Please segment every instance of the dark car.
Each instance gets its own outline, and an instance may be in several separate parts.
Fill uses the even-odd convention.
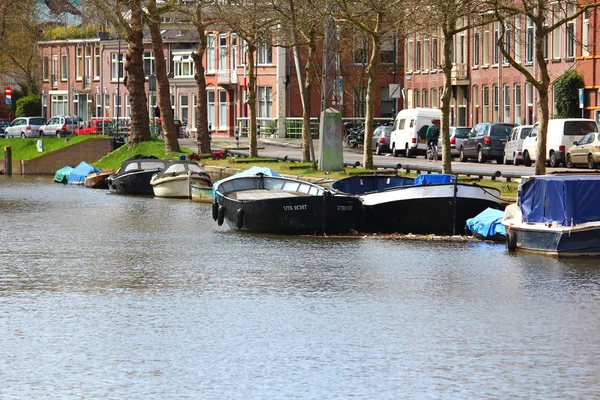
[[[7,119],[0,119],[0,137],[5,137],[5,129],[10,123],[11,122]]]
[[[375,129],[373,136],[373,149],[378,156],[385,152],[388,153],[390,152],[390,138],[392,130],[392,126],[380,126]]]
[[[483,122],[476,125],[472,128],[467,139],[462,142],[460,150],[460,161],[465,162],[472,158],[476,158],[478,162],[482,163],[489,159],[495,159],[498,164],[502,164],[505,144],[510,133],[515,124]]]

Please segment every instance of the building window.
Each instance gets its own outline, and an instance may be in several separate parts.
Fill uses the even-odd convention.
[[[473,66],[478,66],[480,61],[479,58],[479,33],[475,33],[473,37]]]
[[[472,100],[472,114],[473,118],[472,123],[474,125],[480,121],[478,121],[479,113],[479,90],[477,85],[473,85],[471,94]]]
[[[534,97],[534,94],[533,87],[530,83],[526,83],[526,97],[527,115],[526,119],[527,119],[526,123],[531,124],[533,123]]]
[[[219,70],[223,70],[227,69],[226,63],[227,57],[227,39],[225,34],[221,34],[219,35],[218,52],[218,68]]]
[[[515,42],[514,57],[515,61],[520,63],[521,61],[522,30],[521,25],[521,19],[518,15],[517,17],[516,15],[514,25],[515,23]]]
[[[353,54],[354,64],[358,64],[363,65],[367,64],[367,60],[368,46],[366,38],[362,36],[356,36],[354,41],[354,45]]]
[[[83,67],[83,48],[81,47],[77,47],[76,50],[76,79],[79,79],[78,80],[82,79]]]
[[[211,72],[215,70],[215,39],[213,34],[208,34],[207,36],[206,65],[206,70]]]
[[[131,116],[131,105],[129,99],[129,93],[125,93],[125,117],[128,118]]]
[[[232,33],[230,37],[230,69],[235,69],[237,66],[237,35]]]
[[[504,113],[503,123],[504,122],[511,122],[510,105],[510,86],[508,85],[504,85],[503,90]]]
[[[207,92],[207,117],[208,123],[210,127],[214,127],[215,117],[215,92],[211,90]]]
[[[100,47],[96,46],[95,48],[94,46],[94,79],[98,80],[100,78],[101,64],[101,51]]]
[[[429,92],[427,90],[423,90],[423,107],[429,107]]]
[[[438,63],[438,39],[433,39],[432,44],[432,58],[431,56],[432,62],[432,69],[437,69]]]
[[[575,34],[575,21],[572,20],[567,23],[566,28],[566,57],[569,58],[574,58],[575,56],[575,45],[576,47],[575,39],[576,41]]]
[[[271,118],[272,114],[271,112],[272,106],[272,87],[260,86],[257,89],[258,101],[258,114],[257,112],[259,118]]]
[[[510,24],[507,23],[505,26],[504,39],[504,48],[509,55],[511,52],[511,41],[512,37],[511,32],[511,28]],[[508,59],[505,58],[503,61],[505,65],[506,64],[508,63]]]
[[[413,56],[414,42],[410,41],[407,43],[406,60],[407,71],[411,71],[414,69],[413,66]],[[355,58],[355,64],[356,62],[356,56]]]
[[[113,93],[113,115],[118,118],[123,117],[122,111],[121,108],[121,98],[120,94],[115,93],[114,95]]]
[[[519,124],[522,122],[521,119],[521,86],[517,84],[514,87],[514,100],[515,108],[514,106],[515,112],[514,111],[515,116],[515,123]]]
[[[414,94],[415,107],[419,107],[421,106],[421,102],[420,91],[415,89]]]
[[[240,54],[240,60],[239,64],[241,65],[245,65],[246,61],[245,58],[247,50],[247,42],[243,39],[240,38],[240,47],[241,45]]]
[[[120,79],[122,81],[124,77],[124,55],[121,53],[111,53],[111,80],[116,80]]]
[[[227,127],[227,93],[224,91],[219,91],[218,94],[219,103],[218,107],[219,119],[219,128],[222,129],[226,129]]]
[[[466,39],[464,31],[458,35],[458,63],[464,64],[465,63],[466,43]]]
[[[431,67],[430,54],[430,40],[424,40],[423,45],[423,69],[428,71]]]
[[[366,87],[354,87],[353,92],[354,90],[354,112],[353,117],[364,117],[365,113],[366,101]]]
[[[395,99],[389,97],[389,86],[380,86],[380,117],[393,118],[395,111]]]
[[[51,78],[53,87],[57,87],[58,83],[58,56],[56,55],[52,55]]]
[[[499,121],[499,86],[497,85],[493,85],[493,121]]]
[[[500,50],[499,45],[498,43],[500,38],[499,35],[499,31],[496,23],[496,27],[494,30],[494,39],[493,64],[495,65],[499,64],[499,56]]]
[[[584,14],[583,20],[582,33],[582,55],[585,56],[589,56],[590,27],[590,22],[588,13],[587,9]]]
[[[155,62],[154,53],[152,52],[144,52],[143,57],[143,63],[144,73],[147,78],[155,73]]]
[[[383,40],[381,44],[380,59],[382,64],[393,64],[394,60],[394,53],[395,47],[394,38],[390,38],[388,37]]]
[[[435,89],[431,89],[431,107],[433,108],[437,108],[437,90]]]
[[[43,58],[42,69],[42,74],[43,80],[49,80],[49,58],[48,56],[44,56]]]
[[[193,77],[194,71],[194,67],[193,60],[190,54],[181,54],[173,56],[174,68],[174,77]]]
[[[269,41],[269,43],[260,43],[258,46],[257,51],[258,55],[257,64],[260,65],[267,65],[272,64],[272,45]]]
[[[420,70],[421,68],[421,42],[419,41],[417,41],[415,47],[415,68],[416,70]]]
[[[533,62],[533,55],[534,37],[534,33],[533,23],[532,21],[528,16],[526,20],[527,21],[526,34],[526,44],[525,42],[526,50],[526,62],[530,63]]]
[[[179,116],[181,119],[182,123],[184,123],[188,121],[189,115],[189,99],[188,95],[180,95],[179,102]]]
[[[485,66],[489,64],[489,55],[490,35],[489,28],[487,25],[483,33],[482,54],[482,58],[481,63],[484,67]]]
[[[61,55],[61,81],[67,81],[68,77],[68,68],[67,55]]]
[[[52,95],[51,98],[51,116],[58,115],[68,115],[68,99],[66,95]]]
[[[489,88],[488,86],[484,86],[482,87],[483,91],[483,121],[489,121]]]

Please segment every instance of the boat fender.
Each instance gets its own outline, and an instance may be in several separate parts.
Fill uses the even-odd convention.
[[[222,205],[220,205],[218,209],[218,215],[217,222],[220,227],[223,224],[225,215],[225,207]]]
[[[508,251],[511,252],[515,252],[517,249],[517,239],[516,235],[513,231],[509,230],[507,232],[506,246]]]
[[[244,210],[240,208],[240,209],[237,210],[236,217],[236,227],[239,229],[241,229],[243,225]]]
[[[219,205],[217,201],[215,200],[212,205],[212,216],[214,221],[217,221],[218,217],[218,213]]]

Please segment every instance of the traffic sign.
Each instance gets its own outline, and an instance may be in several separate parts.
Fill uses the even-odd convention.
[[[582,109],[584,108],[584,90],[583,88],[579,88],[578,92],[579,96],[579,108]]]
[[[391,98],[400,98],[400,84],[389,84],[389,93],[388,97]]]
[[[5,88],[5,96],[9,98],[11,97],[12,93],[11,87],[7,86]]]

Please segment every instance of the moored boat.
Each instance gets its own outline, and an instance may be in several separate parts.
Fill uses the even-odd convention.
[[[153,175],[150,182],[155,196],[158,197],[183,198],[191,198],[191,184],[211,187],[212,183],[209,174],[199,165],[195,161],[183,160],[173,161],[168,163],[163,170]]]
[[[600,255],[600,175],[544,175],[525,178],[519,187],[517,203],[506,207],[503,223],[507,231],[507,250],[512,251],[527,251],[559,257],[571,256],[589,256]]]
[[[154,194],[150,181],[154,174],[164,169],[167,161],[151,156],[137,155],[124,161],[118,171],[107,178],[107,183],[109,191],[121,194],[144,195],[152,195]]]
[[[84,161],[83,161],[69,173],[68,182],[71,185],[76,185],[80,186],[84,185],[84,182],[87,176],[92,173],[97,173],[101,171]]]
[[[69,176],[71,172],[74,168],[71,166],[66,166],[62,168],[61,168],[55,172],[54,179],[53,177],[54,182],[66,184],[68,181]]]
[[[192,202],[193,201],[208,203],[213,203],[214,199],[212,184],[208,185],[209,184],[195,183],[190,183],[190,189]]]
[[[92,173],[87,176],[84,181],[84,185],[86,188],[101,189],[108,189],[107,179],[111,174],[111,172],[98,172],[96,173]]]
[[[278,176],[266,176],[261,173],[257,176],[234,176],[215,183],[214,188],[216,199],[213,205],[213,217],[221,226],[225,221],[232,228],[246,231],[282,234],[349,233],[352,229],[361,203],[355,196],[334,195],[329,191],[317,185],[302,181]]]
[[[489,207],[496,208],[500,205],[500,190],[469,184],[458,184],[452,175],[428,174],[418,176],[417,178],[393,177],[382,175],[363,175],[346,178],[332,183],[331,188],[343,193],[357,196],[362,201],[362,212],[357,224],[357,230],[365,232],[431,234],[463,234],[466,220]]]

